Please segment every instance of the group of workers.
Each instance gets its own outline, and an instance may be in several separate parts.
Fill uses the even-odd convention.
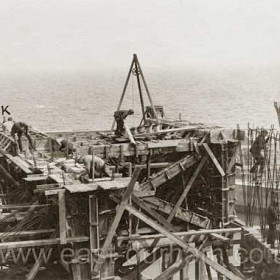
[[[268,134],[267,130],[262,129],[258,136],[257,136],[250,149],[250,152],[254,160],[254,163],[249,173],[253,173],[257,175],[262,175],[263,171],[264,171],[265,161],[266,146],[269,140]],[[277,224],[279,224],[280,212],[279,213],[278,197],[276,193],[272,192],[271,195],[271,201],[269,206],[267,210],[267,221],[268,227],[267,238],[267,242],[271,248],[274,248],[276,239],[278,239],[277,228]]]
[[[3,129],[4,133],[9,134],[12,136],[15,141],[17,141],[19,148],[20,152],[23,152],[22,140],[22,136],[25,135],[28,140],[30,146],[32,150],[36,150],[34,146],[31,138],[29,134],[29,127],[26,123],[22,122],[15,122],[12,117],[8,117],[7,121],[4,117],[3,122]]]
[[[86,177],[93,178],[110,177],[110,173],[104,161],[100,158],[96,156],[87,155],[85,156],[76,157],[76,162],[85,165],[85,171],[81,175],[81,181],[84,181]],[[18,144],[19,151],[22,153],[23,152],[22,137],[24,134],[27,139],[29,143],[29,146],[32,150],[36,150],[33,144],[32,138],[30,136],[29,131],[29,127],[26,123],[22,122],[15,122],[10,115],[7,119],[3,116],[3,132],[10,135]],[[121,137],[125,134],[125,130],[124,121],[128,116],[134,114],[134,110],[130,109],[128,110],[119,110],[114,113],[114,118],[116,122],[117,126],[115,133],[115,137]],[[73,144],[63,139],[60,143],[59,151],[64,152],[73,157],[75,153],[75,150]]]

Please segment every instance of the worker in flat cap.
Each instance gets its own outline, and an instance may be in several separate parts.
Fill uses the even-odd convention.
[[[257,136],[250,149],[250,153],[252,154],[254,160],[254,164],[250,170],[250,173],[258,173],[256,172],[262,173],[264,168],[265,160],[264,156],[264,152],[266,148],[266,145],[269,139],[269,137],[266,138],[267,134],[268,136],[268,131],[263,129],[258,136]],[[258,171],[258,169],[259,165],[260,167]]]
[[[119,137],[121,137],[123,136],[125,132],[124,121],[127,117],[127,116],[132,115],[134,114],[134,110],[130,109],[128,110],[123,110],[115,111],[114,116],[115,120],[117,124],[117,127],[115,131],[115,135]]]

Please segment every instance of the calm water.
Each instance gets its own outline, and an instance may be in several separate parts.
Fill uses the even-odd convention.
[[[238,122],[245,129],[248,122],[261,126],[269,126],[273,123],[278,124],[272,101],[280,100],[280,67],[264,67],[259,69],[250,67],[242,70],[229,70],[225,69],[214,73],[201,70],[175,71],[149,69],[144,73],[155,104],[164,106],[167,117],[177,118],[180,112],[183,119],[198,122],[218,124],[227,127],[235,127]],[[0,105],[9,105],[9,109],[15,119],[25,121],[43,131],[77,129],[108,129],[112,121],[112,115],[117,106],[126,77],[126,72],[114,72],[99,74],[81,71],[68,73],[43,73],[14,75],[1,72],[0,79]],[[130,120],[131,124],[138,124],[141,111],[135,76],[132,81],[129,85],[123,108],[134,108],[137,114]]]

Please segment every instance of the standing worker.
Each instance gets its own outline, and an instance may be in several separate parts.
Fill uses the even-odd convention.
[[[82,175],[81,173],[81,181],[83,182],[85,177],[88,177],[88,179],[91,179],[93,174],[92,172],[94,168],[94,178],[110,177],[107,167],[104,161],[100,158],[96,156],[89,155],[85,155],[77,159],[77,162],[81,164],[82,162],[85,166],[85,171]],[[94,167],[93,165],[94,163]]]
[[[3,124],[3,129],[4,133],[9,134],[11,133],[12,128],[14,124],[14,122],[12,118],[13,117],[8,117],[7,122],[6,120]]]
[[[21,139],[23,134],[26,136],[29,142],[30,147],[34,150],[36,150],[33,145],[32,140],[28,132],[29,128],[27,124],[23,122],[15,122],[12,127],[11,130],[11,136],[13,137],[15,141],[17,140],[19,146],[19,149],[22,153],[23,149],[22,144],[22,139]],[[17,135],[17,139],[16,138]]]
[[[267,243],[271,245],[271,248],[274,248],[275,244],[276,232],[276,225],[278,221],[278,203],[276,198],[274,197],[272,200],[271,204],[268,208],[267,213],[267,222],[269,226],[268,232]],[[273,196],[273,193],[272,194]]]
[[[262,130],[261,132],[256,138],[250,149],[250,153],[251,153],[254,159],[254,164],[250,170],[250,173],[254,173],[258,171],[258,166],[260,166],[259,174],[263,172],[264,165],[265,163],[264,154],[263,156],[266,146],[267,141],[268,143],[269,137],[266,140],[265,136],[266,137],[268,133],[267,130]]]
[[[127,110],[120,110],[115,112],[114,115],[115,120],[117,124],[117,129],[116,127],[115,135],[119,137],[123,136],[125,131],[124,122],[124,121],[128,115],[133,115],[134,113],[135,112],[131,109]]]

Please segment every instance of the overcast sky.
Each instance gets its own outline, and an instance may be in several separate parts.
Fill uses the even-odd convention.
[[[133,53],[137,53],[148,67],[182,68],[192,66],[215,66],[219,65],[238,66],[254,64],[259,65],[263,64],[280,63],[280,0],[274,0],[97,0],[0,0],[0,69],[6,71],[78,69],[103,69],[127,66],[131,59]]]

